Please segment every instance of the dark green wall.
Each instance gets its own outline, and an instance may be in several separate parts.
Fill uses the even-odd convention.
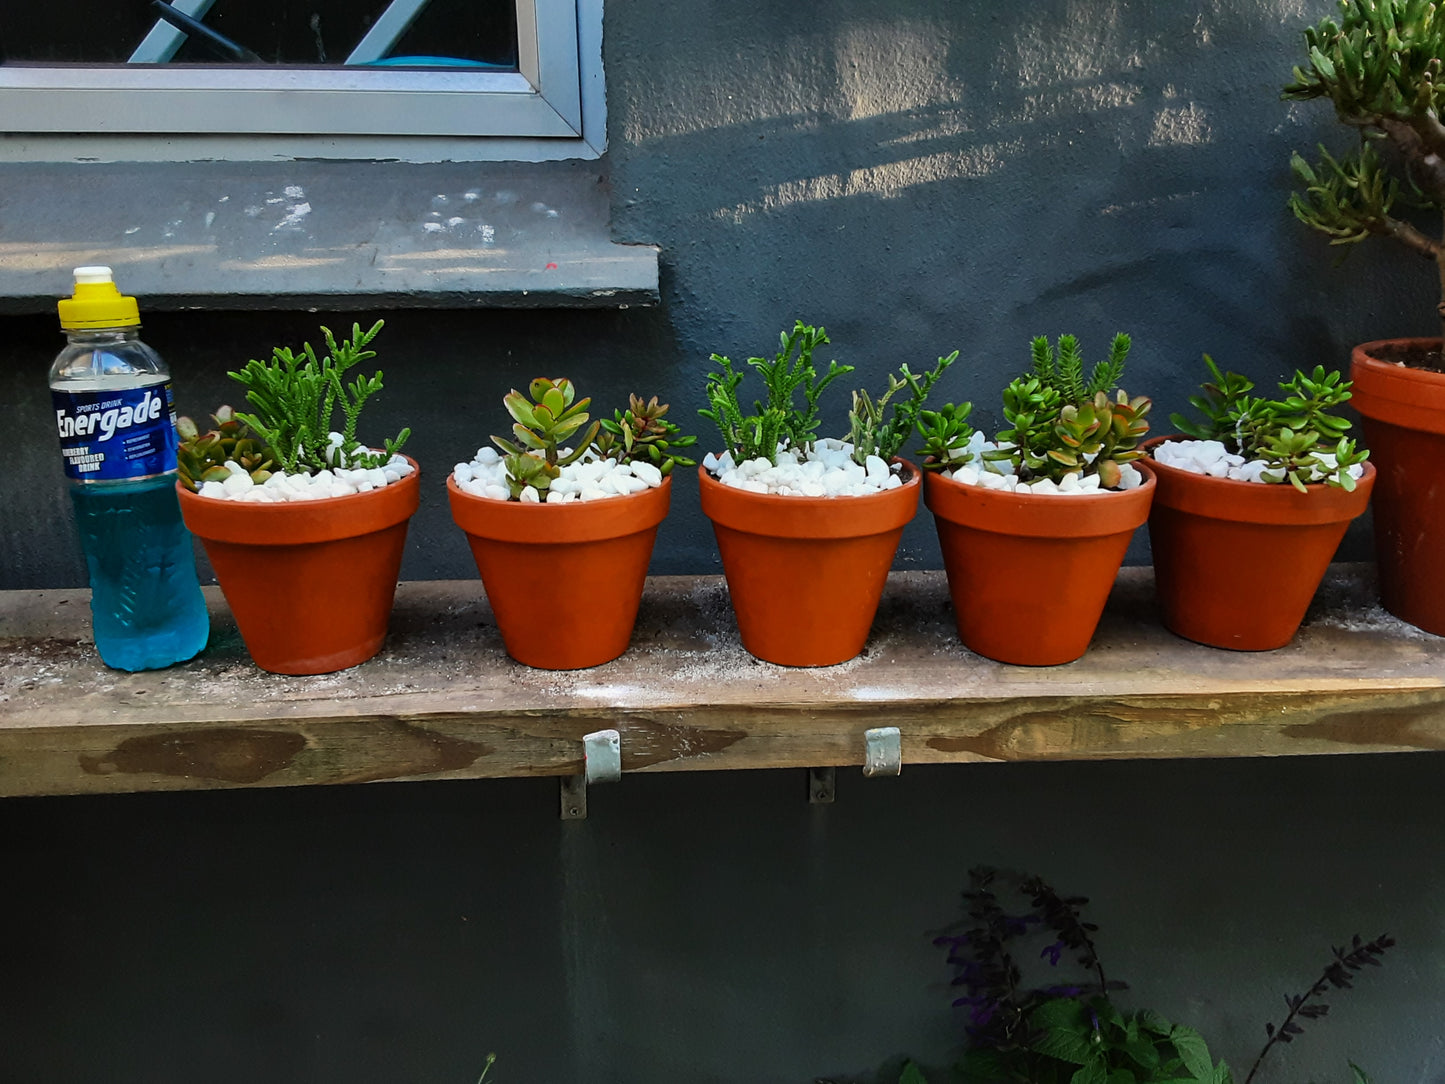
[[[983,861],[1028,868],[1093,899],[1107,958],[1141,1002],[1200,1026],[1237,1069],[1252,1055],[1266,1019],[1323,965],[1330,942],[1390,930],[1401,942],[1386,970],[1369,976],[1263,1080],[1344,1079],[1352,1056],[1383,1082],[1445,1080],[1438,1024],[1445,995],[1438,761],[1431,755],[1276,762],[909,768],[899,780],[865,783],[848,772],[835,808],[809,808],[799,772],[631,778],[596,797],[587,823],[557,822],[555,782],[408,785],[316,791],[12,801],[0,805],[7,938],[0,943],[0,1081],[474,1081],[487,1049],[503,1054],[501,1082],[804,1082],[819,1074],[859,1074],[906,1049],[943,1064],[959,1033],[932,931],[953,918],[967,867]],[[1296,0],[1212,0],[1207,4],[1053,0],[1027,5],[938,0],[889,3],[618,0],[606,22],[614,227],[620,239],[662,246],[662,306],[617,312],[393,312],[380,344],[388,388],[373,420],[379,433],[410,423],[427,486],[402,573],[410,579],[475,575],[445,508],[442,476],[498,430],[500,395],[535,374],[571,374],[600,404],[654,391],[694,418],[709,353],[762,353],[796,316],[824,324],[864,383],[961,348],[943,394],[976,400],[986,420],[1034,335],[1076,331],[1095,355],[1120,328],[1136,337],[1128,388],[1156,396],[1158,424],[1183,405],[1204,351],[1267,382],[1300,365],[1343,365],[1355,340],[1434,330],[1434,283],[1427,265],[1376,245],[1343,265],[1285,211],[1289,150],[1339,138],[1325,108],[1280,103],[1303,23],[1327,5]],[[14,470],[0,475],[0,588],[80,585],[83,577],[68,523],[42,377],[60,340],[49,318],[7,318],[0,353],[0,420]],[[149,316],[145,334],[173,363],[181,407],[200,414],[229,397],[225,368],[366,314],[174,313]],[[710,572],[718,566],[693,485],[684,482],[659,542],[655,572]],[[926,512],[908,533],[900,565],[936,566]]]
[[[321,790],[16,800],[0,804],[6,936],[0,941],[0,1079],[15,1083],[474,1084],[487,1051],[498,1051],[502,1084],[807,1084],[819,1075],[873,1081],[873,1069],[906,1052],[940,1067],[954,1054],[962,1025],[934,933],[957,918],[968,866],[996,862],[1042,873],[1062,891],[1087,895],[1107,973],[1131,984],[1120,999],[1196,1025],[1237,1072],[1247,1068],[1289,992],[1302,992],[1351,934],[1392,933],[1399,944],[1385,964],[1329,1000],[1333,1009],[1256,1080],[1347,1082],[1350,1057],[1383,1083],[1439,1081],[1445,1073],[1439,1022],[1445,1003],[1445,946],[1438,902],[1445,889],[1436,755],[1267,761],[911,767],[883,781],[840,770],[836,805],[809,806],[802,771],[634,776],[590,794],[588,821],[561,823],[553,780],[368,786]]]

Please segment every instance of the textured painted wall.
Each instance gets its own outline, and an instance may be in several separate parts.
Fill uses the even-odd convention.
[[[792,1082],[860,1074],[905,1050],[945,1065],[959,1029],[931,933],[952,919],[968,865],[989,861],[1032,869],[1094,899],[1109,962],[1139,1000],[1200,1026],[1236,1069],[1245,1068],[1281,995],[1313,977],[1332,941],[1389,930],[1401,947],[1262,1080],[1344,1079],[1351,1056],[1383,1082],[1445,1080],[1438,1024],[1445,1001],[1438,763],[1428,756],[1243,763],[1046,765],[910,770],[896,782],[843,779],[837,807],[809,809],[798,773],[630,779],[596,799],[585,825],[555,822],[555,785],[543,781],[11,802],[0,805],[11,937],[0,943],[0,1077],[18,1080],[473,1081],[488,1048],[503,1053],[501,1082]],[[796,316],[827,325],[839,357],[872,387],[904,360],[915,368],[956,347],[964,354],[942,391],[993,418],[1000,386],[1026,363],[1029,337],[1074,330],[1095,355],[1116,329],[1136,336],[1128,388],[1156,396],[1158,423],[1183,406],[1202,352],[1271,380],[1297,365],[1344,364],[1352,341],[1434,329],[1429,267],[1375,245],[1343,265],[1285,211],[1289,150],[1339,138],[1327,110],[1279,102],[1303,27],[1325,0],[1208,0],[1195,4],[1062,0],[1015,5],[958,0],[783,5],[754,0],[618,0],[606,14],[614,230],[664,249],[663,305],[620,312],[394,312],[380,344],[389,388],[374,420],[379,432],[410,423],[429,482],[402,573],[411,579],[475,574],[445,509],[441,475],[498,428],[500,395],[536,373],[571,373],[601,404],[656,390],[686,422],[699,405],[708,353],[761,353]],[[16,472],[0,476],[0,587],[80,585],[42,379],[59,339],[49,318],[7,318],[0,350],[0,422]],[[151,317],[145,333],[173,362],[181,405],[199,413],[231,395],[223,373],[254,355],[366,315],[179,313]],[[683,483],[659,543],[656,572],[707,572],[717,565],[693,486]],[[923,568],[937,561],[925,512],[909,531],[900,564]]]
[[[1334,253],[1286,212],[1289,151],[1343,138],[1325,106],[1279,101],[1309,11],[1303,0],[1237,0],[1187,5],[1061,0],[1019,7],[940,0],[783,6],[744,0],[689,5],[637,0],[610,9],[606,26],[614,229],[620,238],[663,248],[663,306],[617,312],[395,312],[381,344],[390,389],[377,409],[377,432],[409,423],[430,478],[402,574],[410,578],[470,576],[469,556],[450,524],[440,476],[498,429],[502,393],[538,373],[568,373],[609,410],[633,390],[662,394],[684,424],[696,425],[710,352],[741,358],[773,349],[778,331],[799,317],[828,327],[837,359],[858,367],[852,380],[875,389],[903,361],[918,369],[957,347],[963,354],[938,394],[975,400],[982,424],[997,424],[1000,387],[1027,363],[1030,337],[1073,330],[1098,357],[1116,329],[1136,338],[1127,388],[1156,397],[1156,428],[1184,404],[1204,352],[1265,382],[1315,362],[1343,365],[1355,340],[1433,330],[1433,278],[1424,262],[1375,242],[1334,268]],[[59,339],[48,317],[10,318],[0,356],[0,427],[18,435],[19,474],[0,478],[0,541],[12,555],[0,587],[80,583],[41,378]],[[234,394],[223,372],[354,315],[173,313],[149,316],[145,333],[172,360],[182,409],[202,414]],[[684,481],[659,541],[655,572],[704,572],[718,567],[693,484]],[[900,566],[937,567],[936,546],[926,512],[907,531]],[[841,388],[826,416],[828,428],[841,433],[848,396]],[[1346,555],[1364,557],[1368,541],[1358,529]]]

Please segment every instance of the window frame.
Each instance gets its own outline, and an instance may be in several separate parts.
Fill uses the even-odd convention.
[[[518,72],[350,67],[335,69],[229,67],[204,65],[0,66],[0,161],[95,159],[97,148],[103,160],[331,158],[379,157],[416,161],[598,157],[605,148],[605,110],[601,74],[601,0],[517,0]]]

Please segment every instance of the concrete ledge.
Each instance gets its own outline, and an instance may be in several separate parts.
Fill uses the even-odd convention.
[[[596,162],[410,164],[365,162],[115,164],[33,163],[0,165],[0,313],[52,312],[56,298],[69,294],[73,266],[108,262],[123,290],[139,297],[143,310],[536,307],[624,307],[658,301],[658,251],[656,247],[614,244],[609,233],[609,189],[604,167]]]

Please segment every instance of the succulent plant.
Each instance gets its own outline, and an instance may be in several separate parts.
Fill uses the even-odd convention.
[[[1261,479],[1276,483],[1287,481],[1305,493],[1309,482],[1320,481],[1352,491],[1356,483],[1348,468],[1365,461],[1370,454],[1344,435],[1351,427],[1350,421],[1329,412],[1351,399],[1351,383],[1338,372],[1317,365],[1310,376],[1298,370],[1291,380],[1279,384],[1286,397],[1273,400],[1248,395],[1256,386],[1246,377],[1220,369],[1208,354],[1203,356],[1211,378],[1201,385],[1201,392],[1188,400],[1204,417],[1204,422],[1194,422],[1180,414],[1171,414],[1171,421],[1181,432],[1198,439],[1218,440],[1232,453],[1270,464]]]
[[[576,399],[575,387],[569,379],[536,378],[529,385],[530,398],[514,389],[504,399],[504,405],[514,421],[512,429],[515,441],[493,435],[492,441],[506,453],[505,462],[511,495],[515,500],[529,485],[542,496],[560,473],[560,468],[577,460],[590,449],[602,423],[593,421],[571,450],[563,450],[562,443],[577,434],[590,420],[586,410],[591,398]]]
[[[1439,213],[1445,205],[1445,127],[1439,118],[1445,109],[1445,11],[1437,0],[1339,0],[1339,19],[1328,17],[1304,32],[1308,63],[1294,68],[1293,81],[1282,90],[1286,100],[1329,99],[1340,122],[1359,133],[1359,147],[1338,159],[1320,146],[1321,161],[1313,166],[1295,152],[1291,166],[1304,191],[1292,195],[1289,206],[1300,221],[1330,237],[1331,245],[1354,244],[1372,236],[1389,236],[1435,263],[1445,295],[1445,240],[1413,225],[1399,210],[1428,209]],[[1439,308],[1445,321],[1444,295]]]
[[[1121,378],[1131,343],[1128,335],[1116,334],[1108,358],[1095,365],[1086,379],[1077,337],[1060,335],[1056,349],[1045,336],[1036,338],[1031,343],[1032,370],[1012,381],[1003,391],[1003,413],[1010,427],[997,433],[997,448],[982,452],[984,461],[1008,464],[1023,482],[1045,478],[1058,482],[1071,473],[1081,476],[1097,474],[1103,487],[1114,488],[1122,479],[1121,465],[1142,457],[1138,445],[1148,431],[1147,416],[1153,404],[1147,397],[1132,397],[1112,386]],[[974,453],[968,449],[975,430],[967,421],[973,405],[967,402],[919,413],[917,427],[925,442],[922,450],[928,470],[950,469],[970,462]]]
[[[941,470],[967,463],[973,458],[967,447],[975,432],[974,427],[966,421],[972,412],[973,404],[966,401],[960,404],[947,404],[937,411],[920,410],[917,427],[924,440],[921,453],[924,458],[924,469]]]
[[[866,390],[854,390],[850,415],[850,440],[854,447],[853,458],[858,464],[865,464],[869,456],[875,455],[887,461],[897,455],[903,443],[916,426],[927,397],[933,386],[958,356],[958,350],[940,359],[930,372],[915,376],[904,363],[897,374],[889,374],[887,390],[875,401]],[[909,393],[907,397],[892,404],[892,416],[885,419],[885,413],[894,395],[906,389]]]
[[[819,377],[812,357],[817,348],[830,342],[824,328],[807,325],[798,320],[791,332],[781,332],[779,351],[772,360],[758,357],[749,358],[747,363],[762,375],[767,391],[767,404],[755,400],[753,415],[743,415],[737,392],[745,374],[734,370],[731,359],[714,353],[710,359],[722,368],[707,375],[706,394],[712,408],[698,411],[718,425],[726,449],[736,461],[763,457],[775,463],[778,446],[801,449],[811,448],[820,420],[817,407],[823,391],[839,377],[853,370],[830,360],[828,371]],[[801,408],[795,400],[800,389],[804,395]]]
[[[334,466],[367,467],[383,466],[402,447],[410,434],[409,428],[385,442],[383,451],[374,453],[360,444],[355,435],[362,406],[382,387],[382,373],[343,384],[342,376],[357,364],[377,355],[366,347],[380,331],[384,322],[379,320],[365,333],[354,323],[351,338],[338,343],[329,328],[321,327],[329,354],[320,358],[309,342],[299,355],[288,348],[276,347],[269,361],[250,360],[244,368],[227,374],[247,388],[246,397],[255,413],[235,413],[236,418],[250,427],[273,452],[278,468],[288,473],[313,472]],[[333,418],[338,407],[342,413],[341,444],[332,443]]]
[[[1120,465],[1142,457],[1138,445],[1148,431],[1147,417],[1153,402],[1145,396],[1131,397],[1114,386],[1122,375],[1131,344],[1129,336],[1119,332],[1112,342],[1109,357],[1095,365],[1085,380],[1082,354],[1075,336],[1060,335],[1056,350],[1044,336],[1032,340],[1032,372],[1014,380],[1004,391],[1004,415],[1011,427],[998,433],[999,444],[1012,446],[985,453],[985,459],[1010,461],[1022,481],[1045,478],[1058,482],[1070,472],[1082,476],[1097,472],[1102,487],[1116,487],[1121,479]]]
[[[1146,397],[1131,398],[1120,389],[1112,401],[1104,391],[1096,392],[1093,399],[1082,404],[1066,404],[1061,408],[1053,430],[1057,445],[1046,450],[1046,461],[1038,466],[1029,465],[1035,474],[1059,480],[1067,473],[1085,474],[1092,467],[1099,476],[1101,485],[1112,489],[1121,481],[1120,465],[1139,458],[1143,453],[1136,447],[1149,428],[1144,418],[1152,404]]]
[[[692,446],[697,440],[695,435],[679,436],[680,427],[665,418],[670,405],[660,403],[655,395],[647,402],[635,394],[630,394],[628,409],[615,411],[613,420],[601,419],[601,431],[594,442],[594,450],[602,457],[628,463],[642,461],[657,466],[664,477],[676,466],[694,466],[695,461],[677,454],[674,450]]]
[[[276,465],[276,454],[242,422],[229,405],[223,405],[213,415],[214,429],[202,435],[192,418],[182,417],[177,420],[179,477],[190,490],[198,491],[203,481],[223,481],[231,472],[224,464],[231,462],[241,467],[259,484],[271,476]]]

